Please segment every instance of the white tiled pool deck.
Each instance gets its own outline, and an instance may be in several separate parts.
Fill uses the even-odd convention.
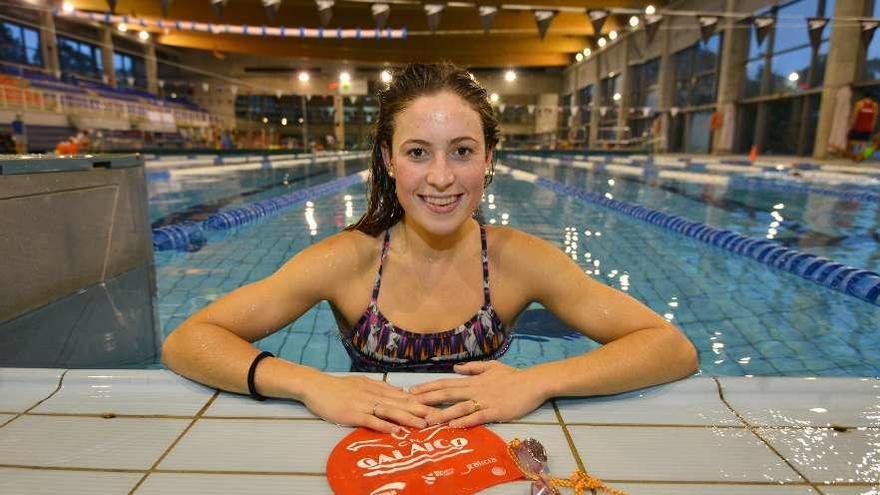
[[[0,494],[64,493],[69,494],[179,494],[260,493],[331,494],[324,472],[329,451],[352,429],[323,422],[298,403],[271,400],[263,403],[200,386],[165,370],[73,370],[0,368]],[[529,436],[539,439],[548,450],[553,474],[566,476],[579,466],[613,486],[633,494],[775,494],[822,494],[833,495],[880,494],[880,379],[695,377],[684,381],[612,397],[553,400],[519,421],[489,426],[505,440]],[[383,378],[398,386],[436,379],[437,375],[389,374]],[[496,486],[482,493],[494,495],[529,494],[527,482]]]

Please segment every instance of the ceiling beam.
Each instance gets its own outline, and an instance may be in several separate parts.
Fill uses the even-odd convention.
[[[157,42],[170,46],[279,57],[324,60],[331,59],[358,62],[403,64],[414,60],[427,61],[448,60],[464,66],[497,67],[515,66],[520,67],[563,66],[571,64],[571,56],[563,50],[543,50],[527,49],[529,44],[520,42],[513,45],[523,45],[523,51],[515,52],[503,48],[504,44],[480,46],[459,40],[451,49],[430,52],[420,48],[410,48],[405,44],[410,40],[402,40],[394,45],[391,39],[386,46],[377,46],[383,42],[379,40],[361,40],[372,45],[356,46],[352,43],[338,40],[307,40],[293,39],[282,43],[275,39],[235,35],[220,36],[201,33],[173,33],[159,37]]]

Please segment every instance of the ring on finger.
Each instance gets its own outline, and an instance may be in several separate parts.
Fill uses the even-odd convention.
[[[475,413],[482,409],[482,405],[477,401],[473,399],[471,400],[473,404],[471,414]]]
[[[371,415],[376,416],[376,412],[377,408],[382,404],[380,402],[376,402],[373,406],[370,413]]]

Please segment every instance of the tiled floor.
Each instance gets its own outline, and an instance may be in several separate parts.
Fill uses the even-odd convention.
[[[224,493],[332,493],[324,475],[326,459],[337,442],[352,430],[317,419],[300,404],[281,401],[254,402],[248,398],[215,391],[190,382],[164,370],[44,370],[0,369],[0,494],[51,493],[166,494]],[[880,493],[880,380],[838,379],[697,377],[685,381],[612,397],[554,400],[518,422],[489,426],[505,440],[529,436],[539,439],[548,450],[552,472],[565,476],[580,465],[612,486],[632,494],[673,495],[793,494],[864,495]],[[487,489],[486,495],[529,494],[528,483],[518,482]],[[438,376],[391,374],[384,378],[391,383],[407,387]]]

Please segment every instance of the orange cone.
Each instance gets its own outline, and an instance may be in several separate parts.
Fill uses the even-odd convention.
[[[753,165],[757,160],[758,156],[758,150],[756,145],[752,145],[748,158]]]

